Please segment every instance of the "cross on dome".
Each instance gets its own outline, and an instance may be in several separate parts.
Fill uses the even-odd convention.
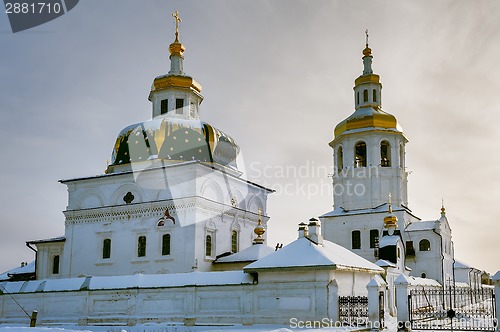
[[[179,31],[179,23],[183,21],[182,20],[179,15],[178,11],[174,11],[176,12],[172,13],[172,17],[174,18],[175,22],[175,31],[176,41],[178,41]]]

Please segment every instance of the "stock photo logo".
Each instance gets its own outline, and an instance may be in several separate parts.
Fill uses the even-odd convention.
[[[13,34],[14,33],[30,29],[37,26],[44,24],[61,16],[73,9],[79,2],[79,0],[4,0],[5,12],[8,17]]]

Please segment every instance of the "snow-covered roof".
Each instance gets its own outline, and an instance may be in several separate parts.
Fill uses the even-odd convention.
[[[115,276],[76,278],[25,281],[13,282],[2,282],[1,285],[7,292],[12,293],[47,292],[68,291],[76,291],[84,289],[94,290],[103,289],[155,288],[168,287],[200,286],[219,285],[229,285],[252,284],[254,280],[252,276],[242,271],[225,271],[223,272],[195,272],[170,274],[148,275],[136,274],[138,275]]]
[[[227,263],[248,262],[253,262],[258,260],[274,252],[274,249],[264,244],[255,244],[239,252],[226,256],[217,259],[214,263]]]
[[[419,222],[414,222],[409,224],[406,228],[406,231],[415,231],[432,230],[437,228],[439,224],[438,221],[417,221]]]
[[[29,274],[34,274],[35,272],[35,263],[34,261],[24,266],[20,266],[0,274],[0,281],[3,281],[10,280],[12,275]]]
[[[400,237],[396,235],[389,236],[385,235],[387,236],[383,236],[380,240],[379,245],[380,248],[387,246],[393,246],[397,245],[398,240],[400,240]]]
[[[433,279],[417,277],[407,276],[406,277],[410,285],[415,286],[431,286],[440,287],[441,285],[439,282]]]
[[[397,267],[397,265],[393,263],[386,260],[379,259],[379,260],[375,262],[376,265],[382,267]]]
[[[454,268],[457,269],[471,269],[473,268],[469,265],[461,261],[455,259]]]
[[[321,217],[327,217],[351,215],[359,214],[374,213],[387,213],[388,209],[388,203],[385,203],[373,208],[363,209],[346,210],[341,207],[333,210],[322,215]],[[405,209],[401,208],[394,207],[393,211],[405,211]]]
[[[343,247],[339,245],[326,240],[323,241],[323,245],[318,245],[303,237],[296,240],[279,250],[272,253],[257,261],[246,266],[243,270],[247,272],[255,270],[283,269],[298,268],[321,268],[345,270],[362,270],[374,272],[382,272],[383,269]]]
[[[67,239],[66,238],[65,236],[59,236],[61,237],[57,237],[46,239],[37,240],[29,241],[26,243],[33,244],[45,243],[58,242],[63,242]]]

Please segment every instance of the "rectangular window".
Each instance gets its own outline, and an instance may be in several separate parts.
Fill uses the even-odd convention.
[[[375,229],[371,229],[373,230],[370,230],[370,248],[378,248],[379,244],[379,231]]]
[[[190,104],[190,116],[191,118],[195,118],[196,116],[196,108],[194,103],[192,101]]]
[[[52,274],[59,274],[60,257],[59,255],[55,255],[53,258]]]
[[[212,235],[208,234],[210,235],[206,235],[205,242],[205,253],[207,257],[212,257],[213,255],[213,250]]]
[[[139,236],[138,241],[138,257],[145,257],[146,255],[146,236]]]
[[[406,241],[406,256],[415,256],[415,251],[413,241]]]
[[[184,101],[185,100],[177,98],[179,99],[176,99],[176,114],[183,114]]]
[[[161,113],[159,114],[164,114],[168,112],[168,99],[163,99],[165,100],[161,100]]]
[[[164,234],[162,237],[162,255],[170,255],[170,242],[171,238],[170,234]]]
[[[235,230],[233,230],[231,236],[231,252],[234,253],[238,252],[238,232]]]
[[[354,230],[356,231],[352,231],[352,249],[360,249],[361,247],[361,234],[359,230]]]
[[[111,239],[104,239],[103,243],[103,247],[102,258],[104,259],[108,259],[110,258],[111,250]]]

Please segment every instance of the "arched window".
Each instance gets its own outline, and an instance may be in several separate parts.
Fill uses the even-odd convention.
[[[379,246],[379,232],[377,229],[373,229],[371,230],[370,231],[370,248],[378,248]]]
[[[363,100],[364,102],[368,102],[368,91],[366,88],[363,92]]]
[[[384,167],[390,167],[391,165],[391,158],[390,143],[387,141],[382,141],[380,146],[381,162],[381,166]]]
[[[354,166],[357,167],[366,167],[367,163],[367,154],[366,143],[364,142],[358,142],[355,146],[355,162]]]
[[[355,230],[353,231],[352,232],[352,249],[360,249],[361,247],[361,233],[359,230]]]
[[[377,102],[377,90],[375,89],[373,89],[373,102]]]
[[[234,229],[231,233],[231,252],[234,253],[238,252],[238,232],[235,230]]]
[[[358,106],[360,101],[358,100],[360,99],[359,96],[360,98],[359,90],[356,94],[356,102]]]
[[[337,159],[337,167],[338,173],[341,173],[343,169],[343,151],[342,147],[340,147],[338,148]]]
[[[422,239],[419,243],[419,250],[422,251],[429,251],[431,250],[430,243],[427,239]]]
[[[104,239],[103,242],[102,258],[105,259],[109,259],[111,254],[111,239]]]
[[[162,255],[170,255],[170,246],[171,238],[170,234],[164,234],[162,237]]]
[[[53,258],[52,273],[53,274],[59,274],[60,257],[59,255],[55,255]]]
[[[145,257],[146,255],[146,236],[139,236],[138,241],[138,257]]]
[[[427,276],[425,272],[424,271],[421,275],[422,278],[426,278]]]
[[[210,235],[206,235],[205,244],[205,255],[209,257],[212,257],[212,236]]]

